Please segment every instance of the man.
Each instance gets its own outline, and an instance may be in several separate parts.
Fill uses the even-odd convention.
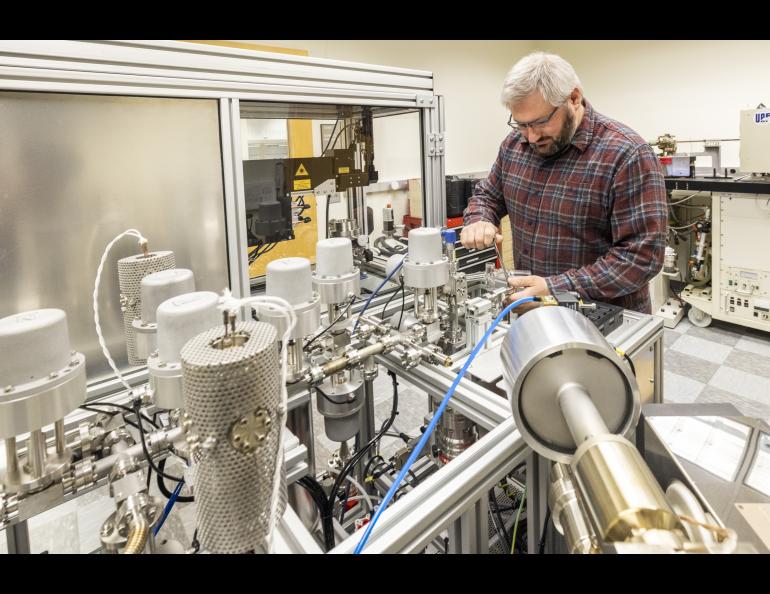
[[[478,183],[465,211],[461,243],[467,248],[485,248],[502,239],[499,233],[500,220],[508,213],[512,231],[515,267],[530,270],[534,276],[512,277],[507,281],[516,291],[512,298],[547,295],[561,291],[576,291],[584,298],[610,303],[645,313],[652,311],[647,283],[662,269],[667,229],[667,202],[663,176],[657,159],[650,146],[633,130],[595,111],[583,96],[581,84],[572,66],[559,56],[538,52],[522,58],[507,75],[501,99],[511,113],[508,124],[514,129],[504,140],[488,177]]]

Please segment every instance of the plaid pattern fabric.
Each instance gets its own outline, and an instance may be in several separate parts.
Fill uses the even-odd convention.
[[[651,147],[631,129],[598,113],[585,101],[585,114],[570,144],[557,156],[545,159],[533,151],[519,132],[513,131],[503,142],[489,176],[477,184],[464,215],[465,225],[488,220],[499,227],[502,216],[509,215],[512,232],[514,261],[517,268],[531,270],[532,274],[544,277],[551,291],[575,290],[584,297],[647,313],[651,311],[648,283],[662,268],[667,230],[667,200],[662,169]]]

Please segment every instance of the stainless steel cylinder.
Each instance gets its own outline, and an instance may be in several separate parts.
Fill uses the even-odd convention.
[[[416,263],[408,258],[404,260],[403,269],[404,283],[406,287],[413,288],[427,289],[440,287],[446,284],[449,278],[449,263],[447,257],[444,256],[434,262]]]
[[[560,463],[553,463],[551,467],[548,494],[548,505],[551,510],[554,524],[557,531],[564,536],[569,552],[583,554],[599,552],[594,534],[580,500],[568,466]]]
[[[279,410],[281,389],[276,329],[270,324],[249,321],[236,324],[234,333],[225,336],[225,327],[211,329],[196,336],[186,343],[182,350],[184,406],[192,422],[191,430],[204,446],[196,470],[195,490],[197,524],[202,548],[217,553],[242,553],[263,548],[269,529],[277,456],[280,446],[281,414]]]
[[[600,539],[605,542],[645,542],[649,544],[664,544],[674,548],[681,547],[681,537],[675,530],[681,529],[680,522],[667,501],[663,491],[636,448],[625,438],[615,435],[603,435],[584,442],[576,452],[571,466],[589,515]]]
[[[133,321],[142,317],[141,298],[141,282],[144,277],[152,273],[170,269],[175,267],[175,258],[173,252],[169,251],[151,252],[145,256],[141,254],[123,258],[118,261],[118,275],[124,324],[124,331],[127,347],[129,365],[144,365],[146,360],[138,356],[136,346],[136,338],[133,326]]]
[[[287,348],[287,380],[291,382],[298,380],[309,366],[309,363],[306,359],[303,352],[303,344],[301,339],[293,341],[290,341],[286,348]]]
[[[457,413],[450,408],[446,408],[436,428],[436,444],[439,448],[438,459],[442,464],[446,464],[461,454],[477,441],[478,435],[476,425],[469,418]],[[438,408],[438,403],[434,403],[435,408]]]
[[[293,306],[294,311],[297,319],[297,323],[291,334],[290,338],[295,339],[301,339],[317,332],[321,324],[321,300],[319,294],[314,292],[310,301]],[[261,321],[270,323],[275,326],[278,332],[278,339],[281,340],[288,326],[288,322],[284,316],[274,306],[263,304],[259,304],[258,314]]]
[[[522,315],[512,324],[504,340],[501,352],[504,376],[511,387],[509,399],[517,426],[528,445],[546,458],[569,464],[577,445],[562,412],[559,395],[565,387],[573,384],[579,386],[589,397],[610,433],[626,434],[636,425],[640,410],[638,386],[628,367],[592,323],[581,314],[565,307],[540,307]]]
[[[343,442],[353,437],[360,429],[360,419],[359,412],[365,403],[365,395],[363,387],[363,379],[357,370],[339,372],[329,377],[322,383],[316,387],[317,395],[316,402],[319,413],[324,417],[324,428],[327,436],[331,441]]]
[[[320,297],[321,303],[326,304],[340,304],[347,303],[350,299],[350,295],[354,295],[358,296],[360,292],[360,273],[357,267],[351,272],[342,274],[335,276],[322,277],[317,275],[313,275],[313,288]]]

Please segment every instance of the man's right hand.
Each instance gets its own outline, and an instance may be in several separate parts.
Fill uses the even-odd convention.
[[[500,243],[502,240],[502,235],[500,235],[496,226],[489,222],[485,221],[478,221],[463,228],[460,239],[463,246],[469,249],[483,249],[492,246],[494,242]]]

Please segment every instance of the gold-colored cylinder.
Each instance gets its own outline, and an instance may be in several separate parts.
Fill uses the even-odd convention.
[[[600,538],[605,542],[642,542],[679,548],[682,543],[679,533],[674,531],[681,527],[678,519],[670,507],[661,488],[637,450],[627,439],[615,435],[605,435],[585,441],[575,454],[571,465],[585,504]]]

